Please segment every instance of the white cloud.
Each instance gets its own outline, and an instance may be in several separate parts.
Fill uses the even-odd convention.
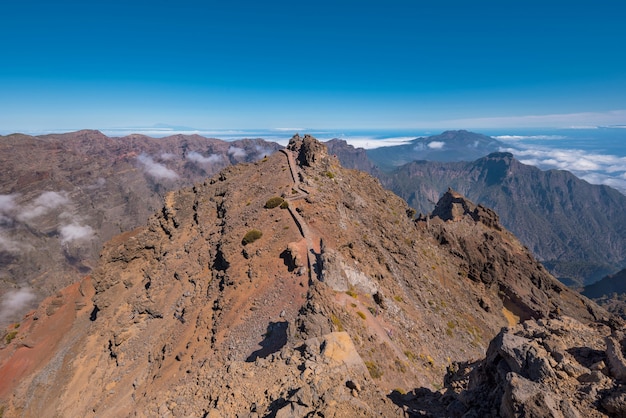
[[[48,191],[43,193],[32,202],[21,209],[17,216],[17,218],[23,221],[28,221],[40,216],[44,215],[57,208],[69,205],[71,202],[67,195],[67,192],[60,192]]]
[[[163,152],[160,156],[160,159],[164,161],[167,161],[175,159],[177,156],[176,154],[172,153]]]
[[[212,154],[207,157],[205,157],[201,154],[195,151],[191,151],[186,155],[187,160],[194,162],[201,165],[209,165],[217,163],[222,161],[222,156],[218,154]]]
[[[9,194],[11,195],[0,195],[0,213],[8,213],[13,212],[17,205],[15,201],[17,195],[13,194]]]
[[[441,149],[445,146],[445,142],[441,141],[433,141],[427,144],[428,148],[433,149]]]
[[[270,155],[274,152],[271,148],[263,147],[259,145],[255,145],[255,147],[257,154],[257,159],[260,159]]]
[[[615,188],[626,194],[626,158],[613,155],[591,153],[580,149],[552,149],[541,147],[522,149],[506,148],[502,150],[513,153],[522,163],[535,166],[544,169],[558,169],[570,171],[577,176],[593,184],[604,184]]]
[[[2,231],[0,231],[0,251],[12,253],[16,253],[20,251],[20,247],[19,243],[15,241],[8,237],[2,235]]]
[[[241,148],[233,146],[230,146],[228,150],[228,154],[231,155],[236,158],[245,158],[247,154],[245,150]]]
[[[36,296],[30,288],[24,287],[16,290],[10,290],[5,294],[0,302],[0,323],[7,321],[16,315],[22,314],[21,311],[28,307],[36,298]]]
[[[178,178],[177,173],[163,165],[156,162],[149,156],[143,153],[136,158],[143,166],[147,174],[158,179],[165,179],[172,180]]]
[[[93,238],[94,234],[94,230],[89,226],[85,225],[81,225],[77,223],[73,223],[68,225],[62,226],[60,229],[61,242],[66,243],[71,241],[86,240]]]
[[[380,139],[373,137],[345,137],[339,138],[346,141],[350,145],[356,148],[372,149],[381,147],[401,145],[408,143],[417,138],[416,136],[414,137],[394,137],[390,138]]]
[[[566,136],[558,135],[530,135],[526,136],[522,135],[501,135],[499,136],[494,136],[493,138],[504,141],[510,141],[529,140],[527,139],[534,140],[532,139],[539,140],[559,140],[566,139]]]
[[[106,181],[103,177],[99,177],[96,181],[96,182],[88,186],[87,185],[87,189],[92,190],[98,189],[103,187],[106,183]]]

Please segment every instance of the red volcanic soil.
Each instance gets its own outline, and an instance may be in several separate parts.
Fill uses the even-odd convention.
[[[79,316],[89,315],[92,308],[91,299],[95,293],[89,276],[81,281],[64,288],[55,295],[45,299],[37,309],[27,314],[17,329],[15,324],[10,326],[7,332],[17,331],[15,338],[0,350],[0,399],[5,399],[22,379],[47,364],[54,354],[59,343],[67,334],[75,320]]]

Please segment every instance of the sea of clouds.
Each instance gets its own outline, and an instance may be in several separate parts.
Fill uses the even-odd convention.
[[[600,143],[595,143],[591,146],[586,146],[585,142],[574,138],[570,138],[564,135],[503,135],[494,137],[508,144],[501,150],[510,152],[522,163],[535,166],[543,170],[555,169],[568,171],[580,178],[592,184],[603,184],[614,188],[626,195],[626,157],[623,150],[617,147],[607,147]]]

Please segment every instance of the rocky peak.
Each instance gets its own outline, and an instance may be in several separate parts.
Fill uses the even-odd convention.
[[[482,205],[477,205],[472,202],[457,192],[450,188],[448,188],[447,192],[441,197],[431,215],[431,218],[436,217],[444,221],[459,221],[469,216],[473,220],[484,224],[489,227],[500,230],[502,228],[500,224],[498,215],[492,210]]]
[[[303,139],[297,134],[295,134],[290,140],[288,144],[287,149],[296,153],[296,158],[301,166],[313,166],[328,157],[328,151],[325,145],[309,134],[305,134]]]

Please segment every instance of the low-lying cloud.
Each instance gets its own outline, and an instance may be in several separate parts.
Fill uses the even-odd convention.
[[[14,290],[10,290],[4,295],[0,301],[0,323],[4,323],[17,315],[21,315],[26,308],[37,298],[35,294],[28,286]]]
[[[0,251],[18,254],[23,251],[29,250],[33,248],[23,242],[15,240],[14,227],[21,222],[28,224],[30,228],[37,229],[39,224],[38,218],[46,216],[45,224],[49,225],[50,221],[54,218],[61,243],[66,244],[72,242],[91,240],[95,235],[95,231],[91,226],[84,224],[83,217],[75,213],[76,209],[67,191],[45,191],[36,198],[29,202],[20,204],[18,200],[20,196],[16,194],[8,195],[0,195]],[[101,187],[106,181],[100,177],[94,187]]]
[[[274,150],[270,148],[261,146],[259,145],[255,145],[256,155],[256,159],[260,159],[269,156],[273,154]]]
[[[593,153],[578,149],[552,149],[537,147],[524,149],[507,148],[503,149],[514,154],[522,163],[535,166],[544,169],[557,169],[569,171],[592,184],[603,184],[616,188],[626,195],[626,157],[619,157],[614,155]]]
[[[441,141],[433,141],[427,144],[428,148],[433,149],[441,149],[445,146],[445,142]]]
[[[227,152],[227,153],[235,158],[245,158],[247,155],[246,151],[242,148],[237,147],[233,146],[230,146]]]
[[[211,165],[222,161],[222,156],[218,154],[212,154],[206,157],[199,153],[195,151],[190,151],[186,156],[187,160],[191,161],[197,164],[204,165]]]
[[[493,138],[504,141],[510,141],[531,140],[560,140],[568,138],[562,135],[501,135],[499,136],[494,136]]]
[[[141,153],[137,158],[138,162],[143,166],[145,172],[149,175],[157,179],[162,179],[173,180],[179,178],[178,174],[164,165],[156,162],[148,155]]]
[[[59,230],[60,234],[61,242],[66,243],[74,241],[84,241],[92,239],[94,236],[94,230],[90,226],[86,225],[81,225],[77,223],[73,223],[71,224],[62,226]]]
[[[0,252],[17,253],[20,251],[20,246],[18,242],[4,235],[4,231],[0,230]]]
[[[164,161],[169,161],[174,159],[178,156],[176,154],[172,153],[163,152],[160,156],[160,159]]]
[[[4,225],[12,223],[12,218],[16,210],[17,206],[15,199],[17,197],[14,193],[9,195],[0,195],[0,225]]]
[[[15,201],[17,195],[13,194],[9,194],[11,195],[0,195],[0,214],[9,213],[9,212],[13,212],[17,205]]]
[[[17,216],[18,219],[22,221],[28,221],[41,216],[45,215],[50,212],[61,207],[69,205],[71,202],[66,192],[45,191],[32,202],[22,208]]]

